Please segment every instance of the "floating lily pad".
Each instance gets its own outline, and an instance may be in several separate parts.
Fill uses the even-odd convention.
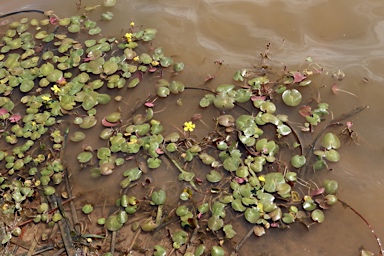
[[[82,207],[82,212],[86,214],[88,214],[92,212],[93,210],[93,206],[91,204],[87,204]]]
[[[154,191],[152,194],[152,202],[156,205],[161,205],[165,203],[167,198],[166,194],[164,190],[157,190],[159,191]]]
[[[338,186],[338,182],[334,180],[324,180],[323,183],[323,185],[325,189],[325,193],[328,194],[335,194],[337,192]]]
[[[209,217],[208,223],[208,227],[213,231],[217,231],[221,229],[224,225],[223,218],[222,220],[219,216],[215,216],[215,215],[210,218]]]
[[[92,159],[93,155],[91,152],[80,152],[82,153],[78,154],[77,158],[80,163],[86,163],[90,161]]]
[[[188,237],[189,237],[188,233],[182,230],[180,230],[175,232],[171,235],[171,236],[173,243],[173,248],[178,249],[188,241]]]
[[[213,183],[218,182],[222,179],[222,175],[217,171],[215,170],[211,170],[209,174],[208,173],[206,177],[209,182]]]
[[[265,230],[264,227],[256,225],[253,230],[253,233],[257,236],[259,237],[265,234]]]
[[[218,246],[213,246],[210,253],[211,256],[223,256],[225,255],[225,251],[222,247]]]
[[[85,135],[84,133],[80,131],[77,131],[70,136],[70,140],[74,142],[79,142],[85,139]]]
[[[301,94],[298,90],[294,89],[288,89],[283,92],[282,97],[284,103],[289,106],[295,106],[299,105],[302,99],[302,95]]]
[[[88,129],[96,125],[97,121],[95,117],[96,116],[86,116],[83,120],[83,121],[79,126],[84,129]]]
[[[323,147],[327,149],[328,150],[334,149],[338,149],[340,146],[340,141],[338,137],[333,133],[328,133],[324,135],[322,139],[322,143]]]
[[[123,226],[123,224],[118,221],[117,215],[112,215],[108,217],[104,225],[107,230],[112,231],[116,231],[122,228]]]
[[[293,167],[298,168],[300,168],[305,165],[306,161],[306,160],[305,156],[294,155],[291,159],[291,163]]]
[[[336,150],[332,149],[330,150],[326,150],[325,153],[325,158],[329,161],[334,162],[338,162],[340,160],[340,156],[338,152]]]
[[[167,254],[167,250],[166,252],[165,248],[159,245],[155,245],[154,247],[154,251],[153,255],[156,256],[166,256]]]
[[[103,0],[102,5],[106,7],[112,7],[116,5],[116,0]]]
[[[311,214],[311,217],[313,221],[315,221],[319,223],[322,223],[324,221],[325,217],[325,216],[322,210],[318,209],[314,210]]]

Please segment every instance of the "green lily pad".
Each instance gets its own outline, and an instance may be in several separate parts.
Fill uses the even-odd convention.
[[[46,186],[44,189],[44,195],[49,196],[54,194],[55,192],[55,188],[51,186]]]
[[[108,122],[113,123],[120,121],[121,117],[121,113],[119,112],[114,112],[110,114],[105,117],[105,118]]]
[[[302,95],[301,94],[298,90],[294,89],[288,89],[283,92],[282,97],[284,103],[289,106],[296,106],[300,104],[302,99]]]
[[[324,135],[322,139],[322,143],[323,147],[327,149],[328,150],[334,149],[338,149],[340,146],[340,141],[338,137],[333,133],[328,133]]]
[[[80,152],[82,153],[78,154],[77,158],[80,163],[85,163],[89,162],[92,158],[93,154],[90,152]]]
[[[157,88],[157,94],[158,96],[163,98],[168,96],[170,93],[170,91],[168,87],[161,86]]]
[[[329,161],[334,162],[338,162],[340,160],[340,156],[338,152],[336,150],[332,149],[330,150],[326,150],[325,153],[325,158]]]
[[[184,68],[184,63],[180,62],[178,62],[173,65],[173,69],[175,72],[179,72],[183,70]]]
[[[154,230],[158,225],[152,220],[148,220],[140,224],[141,229],[146,232],[150,232]]]
[[[129,170],[124,171],[123,176],[125,177],[129,177],[131,181],[135,181],[138,180],[141,176],[143,172],[142,171],[139,167],[134,167],[136,168],[127,169]]]
[[[209,174],[206,175],[207,180],[212,183],[214,183],[218,182],[222,179],[222,175],[217,171],[215,170],[211,170]]]
[[[333,205],[337,203],[338,202],[338,198],[334,195],[333,194],[329,194],[325,196],[325,202],[329,205]]]
[[[293,214],[288,213],[284,213],[283,216],[282,221],[287,224],[291,224],[291,223],[295,222],[295,216],[294,218]]]
[[[278,186],[285,183],[285,180],[282,173],[278,172],[273,172],[265,175],[265,181],[264,188],[266,192],[272,193],[277,191]]]
[[[182,230],[180,230],[175,232],[171,235],[171,236],[173,243],[173,248],[178,249],[188,241],[188,237],[189,237],[188,233]]]
[[[133,88],[137,86],[140,82],[140,79],[139,78],[135,78],[133,79],[128,83],[127,87],[129,88]]]
[[[205,246],[202,244],[201,244],[197,246],[195,251],[194,256],[199,256],[203,255],[205,250]]]
[[[241,199],[235,199],[231,204],[231,206],[235,211],[242,212],[246,211],[247,208],[243,205]]]
[[[74,132],[70,137],[70,140],[74,142],[79,142],[85,139],[85,135],[84,133],[80,131],[78,131]]]
[[[313,221],[320,223],[324,222],[325,216],[322,210],[318,209],[317,209],[315,210],[311,213],[311,217]]]
[[[225,236],[228,240],[229,239],[233,238],[236,234],[236,233],[233,229],[232,225],[225,225],[223,228],[224,234],[225,232]]]
[[[298,168],[300,168],[305,165],[306,161],[306,160],[305,156],[295,155],[291,158],[291,163],[293,167]]]
[[[117,215],[112,215],[108,217],[104,225],[107,230],[112,231],[110,232],[116,231],[122,228],[123,226],[123,224],[118,221]]]
[[[211,256],[224,256],[225,254],[225,252],[223,248],[219,246],[213,246],[210,253]]]
[[[167,254],[167,250],[166,252],[165,248],[159,245],[155,245],[154,247],[154,251],[153,255],[156,256],[166,256]]]
[[[218,93],[220,94],[216,95],[215,99],[213,100],[213,104],[214,104],[216,108],[223,110],[228,110],[234,108],[235,104],[234,106],[235,99],[231,97],[224,93]]]
[[[162,161],[158,158],[148,158],[147,161],[148,167],[152,169],[156,169],[157,168],[161,165]]]
[[[180,217],[184,216],[185,215],[189,212],[188,208],[184,205],[180,206],[176,209],[176,215]]]
[[[325,180],[324,179],[323,184],[325,191],[326,194],[335,194],[337,192],[338,186],[338,182],[334,180]]]
[[[225,209],[226,205],[222,203],[218,202],[215,202],[212,206],[212,214],[213,216],[217,216],[223,218],[225,217]]]
[[[173,63],[173,59],[169,57],[163,57],[162,59],[161,57],[160,64],[162,67],[168,67],[172,65]]]
[[[100,147],[97,151],[97,155],[98,159],[102,159],[101,160],[109,158],[111,155],[111,150],[109,148],[103,147],[101,149]]]
[[[127,222],[128,220],[128,215],[126,211],[122,210],[120,210],[117,214],[117,219],[119,223],[123,224]]]
[[[116,5],[116,1],[118,0],[103,0],[102,3],[103,6],[106,7],[112,7]]]
[[[260,213],[259,209],[255,207],[250,207],[252,208],[247,208],[244,214],[245,219],[252,224],[256,224],[260,217]]]
[[[154,191],[152,194],[152,202],[156,205],[163,205],[166,201],[167,197],[165,191],[163,190],[157,190],[159,191]]]
[[[118,70],[118,64],[115,62],[111,61],[107,61],[103,64],[102,68],[103,66],[103,72],[108,75],[110,75],[114,73]]]
[[[87,204],[82,207],[82,212],[86,214],[88,214],[92,212],[93,210],[93,206],[91,204]]]
[[[224,225],[224,223],[223,219],[222,219],[218,216],[214,216],[216,215],[212,216],[211,216],[208,221],[208,225],[209,229],[213,231],[217,231],[221,229]]]
[[[314,211],[312,210],[316,209],[316,205],[314,201],[312,200],[307,200],[303,202],[303,208],[307,211]]]
[[[79,126],[84,129],[88,129],[96,125],[97,121],[95,117],[96,116],[86,116],[83,120],[83,121]]]

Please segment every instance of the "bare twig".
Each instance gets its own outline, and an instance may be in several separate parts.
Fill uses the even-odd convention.
[[[137,239],[141,232],[141,229],[138,229],[134,237],[133,238],[131,243],[127,250],[128,253],[131,251],[135,244]]]
[[[380,240],[378,236],[373,228],[370,224],[360,213],[347,203],[339,198],[338,197],[338,201],[340,201],[343,205],[345,207],[350,209],[351,210],[364,221],[371,231],[373,235],[376,239],[380,250],[379,255],[383,256],[384,254],[384,250]]]
[[[326,125],[316,137],[310,145],[309,149],[305,156],[305,157],[308,163],[309,161],[310,154],[313,152],[319,139],[329,127],[343,125],[341,122],[358,114],[362,111],[369,107],[365,105],[364,105],[356,108],[345,114],[343,114],[332,120],[332,122]],[[308,165],[304,165],[303,168],[306,167],[308,167]],[[305,168],[304,171],[305,171],[309,168]],[[299,172],[303,170],[304,169],[300,169]]]
[[[111,247],[110,252],[113,256],[114,252],[116,243],[116,235],[117,231],[113,231],[112,233],[111,240]]]
[[[186,171],[180,166],[176,160],[174,160],[172,156],[165,147],[162,147],[162,149],[165,154],[169,159],[181,173],[185,173],[188,171]],[[200,190],[193,181],[188,182],[190,183],[193,188],[197,191],[201,191]]]
[[[254,225],[242,239],[238,244],[235,249],[235,251],[231,253],[231,256],[236,255],[237,255],[239,251],[243,245],[248,239],[252,234],[254,229]]]

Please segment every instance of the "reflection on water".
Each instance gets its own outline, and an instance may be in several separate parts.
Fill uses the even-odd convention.
[[[256,0],[243,1],[219,0],[120,0],[114,12],[115,29],[104,33],[121,34],[121,28],[127,26],[131,20],[146,27],[156,27],[159,31],[156,42],[164,47],[166,52],[175,55],[177,59],[186,63],[187,70],[181,75],[192,85],[201,84],[207,74],[213,74],[216,70],[212,61],[219,59],[229,66],[218,76],[220,80],[229,81],[233,70],[257,64],[266,44],[272,43],[271,56],[286,66],[300,66],[308,55],[330,72],[341,68],[346,74],[346,79],[339,83],[339,87],[356,94],[357,98],[340,93],[336,96],[329,91],[334,82],[328,73],[316,83],[326,86],[322,89],[323,101],[331,103],[335,116],[361,105],[369,105],[368,109],[353,119],[354,127],[360,137],[360,146],[346,144],[341,151],[342,163],[335,165],[333,172],[320,174],[320,179],[324,177],[338,180],[341,188],[339,197],[348,202],[368,220],[380,237],[384,239],[384,231],[381,218],[384,210],[384,175],[382,171],[384,148],[384,136],[382,132],[384,106],[382,102],[384,73],[382,68],[384,63],[384,7],[381,0],[341,0],[337,1],[293,0],[276,1]],[[357,255],[359,247],[364,246],[377,253],[376,241],[367,226],[349,210],[339,206],[327,212],[327,220],[323,224],[312,227],[309,231],[299,224],[291,230],[270,230],[267,235],[261,238],[251,237],[242,250],[241,255],[324,255]],[[11,1],[1,0],[2,12],[24,9],[53,9],[58,15],[67,16],[76,12],[75,1],[53,1],[37,0]],[[178,124],[185,121],[185,116],[190,116],[200,110],[183,108],[180,116],[172,116],[171,124]],[[194,97],[183,97],[184,105],[191,101],[195,104],[199,96]],[[249,227],[239,227],[238,234],[243,236]],[[83,4],[95,5],[97,1],[83,1]],[[280,64],[273,61],[269,64],[282,68]]]

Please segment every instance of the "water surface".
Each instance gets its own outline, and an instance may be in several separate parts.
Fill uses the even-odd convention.
[[[206,76],[216,74],[218,81],[229,81],[234,71],[240,68],[260,65],[260,54],[264,52],[266,44],[270,43],[270,55],[272,59],[267,64],[281,70],[287,65],[290,70],[300,67],[309,56],[326,70],[315,83],[324,87],[321,91],[323,101],[330,104],[335,116],[346,112],[360,105],[366,105],[370,107],[351,120],[360,139],[358,144],[346,143],[340,151],[342,160],[339,164],[333,165],[334,172],[321,171],[318,178],[337,179],[340,186],[339,197],[347,202],[368,220],[380,237],[384,239],[384,231],[381,217],[384,210],[384,175],[382,170],[384,149],[383,117],[384,73],[384,4],[378,0],[320,0],[286,0],[282,1],[264,0],[235,1],[229,0],[120,0],[114,10],[115,19],[108,24],[103,25],[109,29],[104,31],[105,36],[122,35],[131,21],[146,27],[154,27],[158,29],[158,35],[154,44],[163,46],[167,55],[173,55],[175,59],[186,63],[186,69],[180,77],[188,82],[190,86],[201,86]],[[310,230],[298,223],[288,230],[268,230],[267,235],[261,238],[251,237],[240,252],[242,255],[358,255],[359,248],[363,246],[377,254],[378,250],[376,242],[369,229],[355,214],[339,205],[326,213],[327,220],[322,224],[313,226]],[[60,17],[72,15],[76,12],[75,1],[48,1],[39,0],[9,1],[1,0],[2,12],[30,9],[53,10]],[[179,108],[179,115],[174,115],[168,120],[170,127],[178,126],[200,109],[192,108]],[[197,93],[182,98],[185,106],[196,105],[201,95]],[[336,95],[332,94],[331,87],[334,83],[338,83],[339,88],[354,93],[357,97],[340,92]],[[340,69],[347,75],[342,82],[332,79],[331,74]],[[93,182],[82,183],[83,187],[73,189],[81,191],[95,187]],[[240,236],[244,235],[250,227],[242,224],[237,231]],[[224,64],[218,73],[214,60],[221,60]],[[95,5],[97,1],[81,1],[85,5]],[[197,133],[204,136],[204,129],[197,128]],[[109,193],[110,189],[103,188],[104,193]],[[107,177],[111,182],[114,177]],[[82,180],[86,177],[79,174]]]

